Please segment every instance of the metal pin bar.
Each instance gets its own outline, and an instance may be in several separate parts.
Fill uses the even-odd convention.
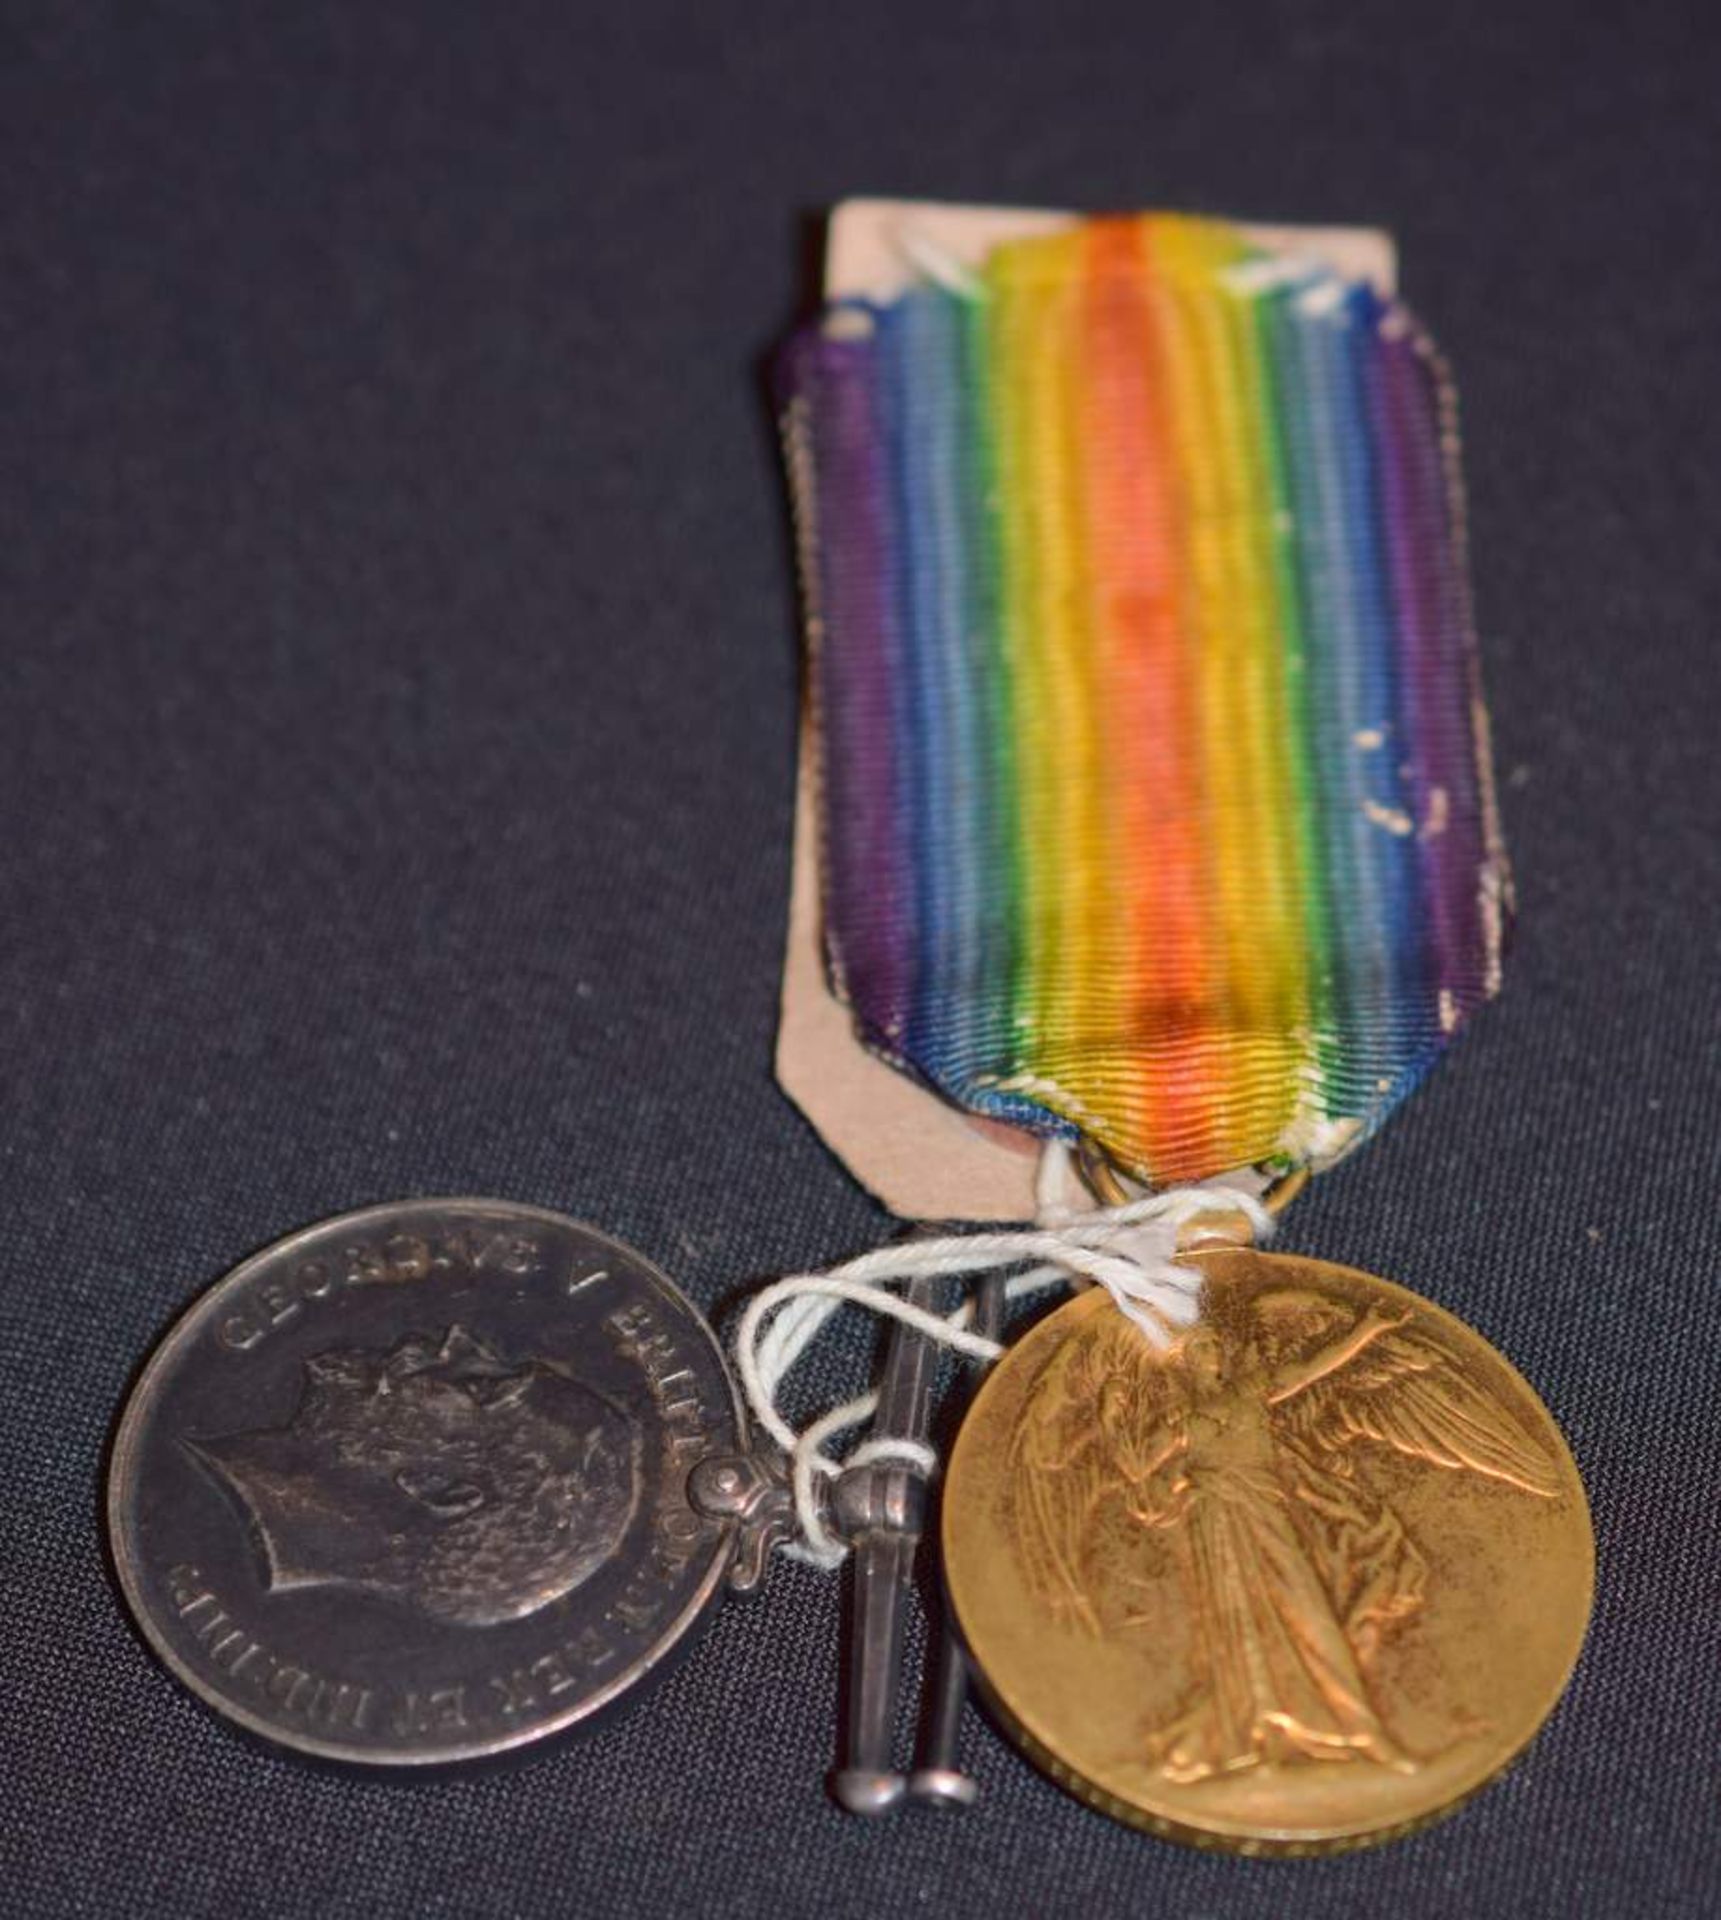
[[[907,1780],[891,1763],[901,1679],[903,1627],[915,1555],[924,1522],[925,1477],[907,1467],[880,1461],[843,1472],[833,1492],[835,1523],[854,1545],[854,1616],[850,1660],[850,1688],[842,1764],[832,1776],[832,1791],[841,1805],[856,1814],[877,1815],[891,1810],[906,1798]],[[872,1437],[924,1442],[927,1434],[937,1353],[931,1343],[911,1327],[897,1322],[888,1343]],[[910,1282],[904,1298],[916,1306],[930,1306],[935,1282],[923,1277]]]
[[[908,1794],[918,1805],[957,1811],[972,1804],[978,1793],[977,1783],[960,1768],[960,1732],[969,1689],[969,1662],[948,1597],[943,1605],[943,1633],[932,1707],[917,1766],[908,1781]],[[986,1274],[976,1293],[974,1330],[990,1340],[999,1338],[1006,1288],[1003,1274]]]

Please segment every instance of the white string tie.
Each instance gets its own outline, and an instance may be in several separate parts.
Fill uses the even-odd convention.
[[[964,300],[975,301],[986,298],[985,282],[958,259],[913,225],[900,225],[893,230],[892,237],[899,252],[911,267],[947,291]]]
[[[1037,1191],[1038,1220],[1028,1227],[943,1235],[922,1235],[891,1243],[823,1271],[788,1276],[768,1284],[748,1303],[737,1332],[736,1353],[741,1386],[755,1423],[788,1455],[800,1543],[785,1550],[822,1567],[837,1566],[848,1550],[820,1516],[819,1485],[850,1467],[886,1461],[931,1476],[939,1466],[936,1450],[923,1441],[881,1437],[864,1440],[839,1459],[825,1449],[834,1436],[868,1422],[879,1404],[876,1390],[844,1401],[798,1431],[778,1410],[782,1382],[839,1309],[850,1304],[914,1328],[935,1345],[990,1365],[1003,1350],[1000,1343],[974,1332],[971,1296],[947,1313],[912,1304],[891,1290],[921,1278],[962,1280],[1013,1269],[1004,1287],[1006,1303],[1054,1286],[1100,1284],[1149,1341],[1160,1348],[1201,1316],[1201,1274],[1175,1259],[1182,1231],[1203,1217],[1244,1214],[1259,1242],[1273,1232],[1273,1218],[1246,1174],[1138,1198],[1100,1210],[1078,1210],[1065,1199],[1074,1187],[1070,1150],[1054,1142],[1043,1154]]]

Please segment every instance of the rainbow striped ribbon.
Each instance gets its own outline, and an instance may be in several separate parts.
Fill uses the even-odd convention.
[[[784,359],[786,441],[800,529],[820,752],[827,962],[867,1044],[965,1108],[1045,1134],[1084,1134],[1155,1185],[1239,1168],[1327,1164],[1373,1128],[1496,987],[1509,884],[1495,817],[1469,607],[1453,393],[1432,347],[1403,307],[1315,265],[1262,254],[1225,223],[1154,216],[1098,219],[995,249],[966,290],[924,283],[887,306],[838,306],[791,342]]]

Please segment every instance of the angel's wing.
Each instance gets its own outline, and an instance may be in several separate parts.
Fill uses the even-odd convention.
[[[1476,1472],[1543,1498],[1559,1493],[1552,1457],[1514,1420],[1464,1378],[1451,1356],[1435,1341],[1414,1331],[1395,1330],[1373,1341],[1362,1353],[1283,1405],[1282,1414],[1299,1437],[1330,1453],[1341,1453],[1358,1440],[1372,1440],[1441,1468]]]
[[[1119,1315],[1107,1314],[1057,1349],[1030,1389],[1010,1446],[1009,1471],[1014,1505],[1016,1544],[1029,1582],[1057,1618],[1073,1620],[1096,1633],[1101,1626],[1089,1592],[1084,1567],[1089,1534],[1106,1502],[1129,1485],[1118,1469],[1115,1437],[1122,1427],[1147,1440],[1171,1410],[1173,1396],[1166,1369],[1140,1333]]]

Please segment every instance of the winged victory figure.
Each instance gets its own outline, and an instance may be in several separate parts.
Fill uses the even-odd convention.
[[[1148,1761],[1171,1782],[1196,1782],[1266,1763],[1359,1760],[1409,1774],[1422,1763],[1395,1743],[1370,1695],[1369,1674],[1384,1636],[1422,1607],[1427,1567],[1396,1511],[1369,1485],[1368,1458],[1384,1448],[1436,1469],[1480,1475],[1540,1499],[1558,1494],[1552,1463],[1530,1436],[1464,1376],[1437,1339],[1412,1328],[1410,1315],[1365,1308],[1299,1288],[1223,1300],[1168,1350],[1155,1349],[1121,1314],[1105,1313],[1059,1347],[1034,1384],[1010,1448],[1018,1546],[1031,1584],[1057,1620],[1096,1634],[1103,1630],[1096,1574],[1115,1566],[1116,1521],[1171,1537],[1192,1618],[1198,1678],[1194,1693],[1150,1737]]]

